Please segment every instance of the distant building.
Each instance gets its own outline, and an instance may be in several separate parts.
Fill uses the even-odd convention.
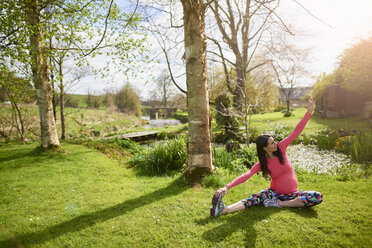
[[[312,91],[312,87],[295,87],[294,89],[293,87],[290,97],[290,106],[295,108],[302,107],[306,107],[307,105],[307,101],[303,98],[307,95]],[[279,100],[280,104],[286,105],[286,98],[281,89],[279,89]],[[286,92],[287,95],[290,89],[291,88],[284,88],[284,89]]]
[[[343,88],[338,84],[335,84],[327,87],[324,94],[320,100],[316,102],[316,112],[321,116],[325,118],[339,118],[344,117],[361,115],[364,106],[367,102],[372,100],[372,97],[366,97],[356,92],[350,91]]]

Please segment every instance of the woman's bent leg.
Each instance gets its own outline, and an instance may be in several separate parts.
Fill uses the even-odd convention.
[[[312,191],[299,191],[301,192],[296,192],[292,194],[284,195],[286,194],[279,194],[278,196],[279,201],[280,199],[279,205],[282,207],[311,207],[320,204],[323,200],[322,194],[320,192]]]

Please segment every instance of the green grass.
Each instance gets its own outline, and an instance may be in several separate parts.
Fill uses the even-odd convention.
[[[103,137],[113,135],[119,133],[124,133],[128,130],[139,127],[144,124],[139,118],[119,113],[111,113],[105,109],[95,109],[73,108],[66,108],[66,136],[69,138],[78,138],[99,137]],[[58,131],[60,134],[60,121],[61,120],[57,119],[57,125]]]
[[[304,133],[308,134],[313,133],[320,130],[325,128],[334,129],[362,129],[371,128],[371,124],[367,121],[360,120],[360,117],[345,118],[339,119],[323,119],[313,115],[310,119],[305,128]],[[294,109],[292,117],[284,117],[282,112],[276,112],[261,114],[252,115],[251,122],[252,127],[256,128],[260,131],[267,129],[274,123],[279,123],[294,128],[304,115],[307,109],[304,108]]]
[[[334,176],[318,175],[300,175],[299,182],[300,188],[306,190],[318,190],[324,194],[324,202],[318,206],[308,209],[267,209],[260,206],[236,213],[216,218],[209,217],[209,209],[212,195],[217,188],[189,187],[184,179],[179,175],[171,177],[148,177],[140,176],[124,166],[96,151],[79,145],[63,144],[65,153],[40,153],[36,144],[22,145],[13,144],[0,146],[0,209],[0,247],[244,247],[372,247],[372,199],[369,194],[372,190],[372,183],[371,179],[342,182],[336,181]],[[233,189],[224,198],[225,204],[231,204],[253,193],[263,189],[270,184],[261,177],[256,175],[247,182]],[[229,175],[221,178],[225,184],[237,175]]]

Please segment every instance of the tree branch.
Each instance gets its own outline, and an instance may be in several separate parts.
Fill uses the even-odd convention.
[[[334,28],[333,26],[325,22],[319,18],[317,17],[313,14],[301,4],[296,0],[291,0],[300,6],[302,8],[309,14],[314,18],[321,22],[322,23],[332,28]]]

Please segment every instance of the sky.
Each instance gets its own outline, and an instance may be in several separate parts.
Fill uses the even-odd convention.
[[[292,0],[282,0],[278,13],[279,13],[286,23],[290,25],[295,34],[295,36],[289,38],[290,42],[301,48],[311,48],[309,56],[309,71],[312,73],[300,85],[307,86],[314,84],[317,76],[324,72],[329,74],[336,68],[339,57],[345,49],[359,42],[360,39],[367,38],[372,36],[372,0],[313,0],[309,1],[305,0],[297,0],[298,4]],[[151,83],[145,83],[152,80],[149,77],[149,73],[140,73],[135,77],[124,78],[120,73],[113,71],[114,76],[114,80],[107,80],[100,78],[96,78],[92,76],[84,79],[72,88],[70,93],[81,94],[85,94],[89,91],[98,94],[102,93],[107,89],[117,89],[123,86],[128,82],[138,90],[142,99],[147,99],[149,96],[149,92],[152,87]],[[153,75],[161,72],[165,65],[153,63],[152,68]],[[104,63],[105,58],[99,57],[91,61],[92,65],[98,65]],[[157,49],[154,44],[153,49]]]

